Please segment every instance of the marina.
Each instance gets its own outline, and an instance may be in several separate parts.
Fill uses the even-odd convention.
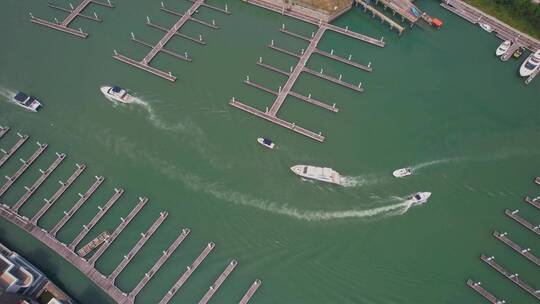
[[[164,36],[160,39],[156,45],[152,45],[136,38],[132,32],[131,35],[131,39],[140,44],[151,48],[150,52],[141,60],[137,61],[123,55],[114,50],[114,58],[127,64],[143,70],[172,82],[176,81],[176,76],[173,76],[171,72],[165,72],[157,68],[150,66],[150,63],[159,52],[165,53],[179,59],[187,61],[191,61],[191,59],[186,52],[182,55],[169,50],[165,49],[166,45],[173,36],[177,35],[185,38],[186,34],[180,34],[179,31],[187,21],[191,20],[200,24],[202,24],[214,29],[218,29],[214,22],[210,23],[194,18],[193,16],[198,10],[201,5],[219,11],[228,13],[227,9],[223,10],[204,3],[204,0],[195,0],[190,8],[184,13],[179,13],[168,9],[161,1],[161,10],[173,15],[180,16],[180,19],[170,28],[168,30],[151,22],[149,17],[147,17],[147,24],[152,27],[157,28],[166,32]],[[200,35],[198,41],[202,44],[203,40]],[[190,38],[191,41],[197,41],[197,38]]]
[[[159,304],[165,304],[169,303],[174,296],[178,291],[187,281],[191,275],[199,266],[213,249],[214,249],[215,245],[214,243],[208,243],[198,257],[194,261],[190,266],[187,266],[187,269],[177,281],[165,295],[160,301]]]
[[[47,144],[37,143],[39,147],[27,160],[19,159],[23,163],[16,172],[10,177],[6,176],[6,181],[0,189],[0,197],[4,195],[9,189],[17,180],[32,164],[45,150],[47,148]]]
[[[45,171],[40,170],[41,175],[37,179],[30,187],[25,187],[26,191],[16,203],[13,207],[11,208],[17,212],[23,205],[34,193],[61,163],[65,159],[66,155],[64,154],[56,153],[57,157]]]
[[[474,290],[484,298],[488,301],[493,304],[501,304],[506,303],[502,300],[500,300],[491,293],[482,287],[480,282],[475,282],[471,279],[467,279],[467,285]]]
[[[513,210],[505,209],[505,214],[526,228],[534,233],[538,235],[540,235],[540,228],[537,224],[536,226],[532,224],[523,218],[518,214],[519,210]]]
[[[311,38],[287,30],[284,24],[280,30],[281,32],[305,41],[309,41],[309,45],[298,54],[276,46],[275,45],[273,39],[268,47],[299,59],[295,67],[291,69],[290,73],[286,72],[262,62],[262,58],[259,58],[258,65],[281,74],[288,76],[286,83],[276,92],[267,89],[250,81],[248,76],[246,80],[247,84],[277,96],[270,108],[266,107],[264,112],[247,105],[234,97],[229,101],[229,105],[274,123],[302,135],[320,142],[324,141],[324,137],[321,132],[316,132],[300,127],[293,123],[284,120],[277,117],[277,113],[289,95],[294,96],[309,103],[313,104],[332,111],[337,112],[335,104],[331,107],[324,103],[317,100],[311,100],[311,96],[307,97],[303,96],[292,91],[293,86],[302,72],[304,72],[356,91],[362,92],[361,82],[357,85],[351,84],[342,80],[342,74],[337,78],[324,74],[322,68],[319,73],[305,66],[313,53],[318,53],[324,56],[366,71],[371,72],[371,62],[367,67],[351,61],[351,54],[348,60],[335,55],[333,49],[330,53],[318,50],[317,46],[326,30],[330,30],[374,45],[380,47],[384,47],[383,39],[379,40],[357,33],[325,23],[319,22],[317,31],[313,33]],[[275,11],[280,11],[268,3],[255,0],[248,0],[247,2]],[[293,17],[312,24],[314,21],[304,16],[300,16],[294,13],[289,13]],[[283,11],[282,14],[288,14]]]
[[[75,181],[82,173],[86,169],[86,165],[82,165],[76,164],[76,169],[72,175],[65,182],[59,181],[60,186],[58,190],[48,199],[44,199],[45,204],[42,207],[32,218],[31,221],[34,225],[37,225],[37,222],[62,195]]]
[[[88,263],[94,267],[95,263],[109,247],[116,239],[120,234],[137,215],[141,211],[148,201],[148,198],[139,198],[139,202],[131,211],[126,218],[121,218],[121,222],[101,247],[88,259]]]
[[[225,269],[211,286],[199,302],[199,304],[204,304],[208,303],[214,294],[219,289],[222,284],[232,272],[238,264],[236,260],[232,260],[227,266]]]
[[[49,3],[49,7],[62,11],[70,13],[63,21],[59,22],[55,17],[55,22],[51,22],[40,18],[35,17],[30,12],[31,22],[37,24],[66,33],[73,35],[80,38],[87,38],[89,34],[85,32],[80,28],[77,30],[70,28],[69,25],[76,17],[82,17],[92,21],[102,22],[94,11],[94,16],[90,16],[82,14],[81,13],[88,5],[93,4],[99,5],[105,7],[112,8],[114,7],[109,0],[105,3],[94,0],[82,0],[75,8],[70,3],[70,8],[65,8]]]
[[[532,287],[520,279],[518,274],[510,272],[500,265],[496,263],[494,257],[489,257],[483,254],[482,253],[481,259],[487,264],[518,286],[527,292],[538,300],[540,300],[540,294]]]
[[[48,232],[55,237],[58,232],[73,216],[88,200],[104,181],[106,179],[100,175],[95,177],[96,180],[84,194],[79,194],[80,198],[72,207],[68,212],[64,211],[64,215],[60,221]]]
[[[26,142],[29,137],[26,135],[22,135],[19,133],[16,134],[19,136],[19,140],[7,151],[3,150],[4,149],[0,150],[4,155],[0,159],[0,168],[4,165],[17,150]],[[7,131],[5,131],[2,135],[6,134]],[[5,129],[5,130],[9,130],[10,129]]]
[[[262,281],[258,279],[256,279],[244,295],[240,301],[239,304],[247,304],[253,296],[262,283]]]
[[[499,231],[493,231],[493,236],[504,243],[524,257],[533,263],[540,267],[540,259],[530,252],[530,248],[523,248],[517,244],[508,237],[506,232],[502,233],[497,232]]]
[[[139,240],[126,256],[125,254],[123,259],[111,273],[108,278],[114,282],[118,276],[137,254],[139,251],[156,231],[166,218],[167,218],[168,214],[167,212],[161,212],[159,217],[145,233],[141,233],[141,237]]]

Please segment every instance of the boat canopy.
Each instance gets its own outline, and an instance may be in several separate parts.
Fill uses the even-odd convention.
[[[442,27],[443,23],[440,19],[434,18],[432,21],[433,26],[437,27],[438,28]]]
[[[18,92],[14,98],[14,99],[18,101],[23,102],[27,100],[29,96],[21,92]]]
[[[117,86],[113,86],[112,88],[112,92],[117,93],[121,92],[122,90],[123,89]]]
[[[263,138],[263,143],[266,145],[271,145],[272,143],[273,142],[269,139],[265,138]]]

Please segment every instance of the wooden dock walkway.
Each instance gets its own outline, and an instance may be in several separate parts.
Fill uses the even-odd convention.
[[[185,51],[184,56],[165,49],[166,44],[176,35],[204,45],[201,35],[198,40],[195,38],[179,33],[180,30],[185,24],[189,20],[205,25],[212,28],[217,29],[214,21],[211,23],[192,17],[198,11],[199,7],[204,6],[220,11],[228,13],[228,10],[223,10],[204,3],[204,0],[195,0],[190,8],[184,13],[179,13],[167,8],[162,1],[161,6],[161,10],[180,17],[177,21],[171,28],[167,29],[151,22],[149,17],[147,17],[147,24],[152,27],[159,29],[166,32],[164,36],[153,46],[140,40],[135,38],[133,33],[131,33],[133,41],[137,42],[151,48],[151,49],[143,59],[139,61],[132,59],[120,54],[115,50],[114,58],[125,63],[143,70],[152,74],[173,82],[177,79],[171,72],[165,72],[149,65],[158,53],[162,52],[177,58],[188,61],[192,61],[191,60]]]
[[[114,7],[109,1],[106,3],[99,2],[95,0],[83,0],[74,8],[70,3],[71,9],[59,7],[58,5],[49,4],[49,7],[63,11],[69,13],[67,17],[61,22],[55,21],[57,22],[52,22],[42,19],[34,17],[30,12],[30,21],[34,23],[67,33],[82,38],[87,38],[88,34],[82,31],[82,29],[76,30],[68,27],[71,22],[78,16],[91,20],[99,22],[101,21],[97,16],[97,15],[94,11],[94,17],[88,16],[80,13],[91,3],[95,4],[110,8]]]
[[[11,127],[6,127],[0,126],[0,139],[9,132],[10,128]]]
[[[135,298],[140,292],[159,270],[167,261],[170,257],[180,245],[187,237],[190,233],[190,229],[184,228],[174,242],[170,245],[168,249],[164,251],[162,255],[158,260],[152,267],[143,277],[138,283],[134,289],[129,293],[128,298],[130,303],[134,303]]]
[[[333,77],[311,69],[307,67],[303,67],[303,71],[312,75],[334,83],[353,90],[359,92],[363,92],[363,89],[360,82],[359,85],[354,85],[350,83],[344,81],[338,78]],[[341,79],[341,74],[340,77]]]
[[[38,221],[49,209],[62,195],[71,185],[82,173],[86,169],[86,165],[82,165],[76,164],[77,169],[74,172],[68,179],[65,183],[60,181],[59,182],[61,186],[59,188],[49,199],[44,199],[45,203],[39,211],[32,217],[31,222],[36,226]]]
[[[525,196],[525,202],[526,202],[539,210],[540,210],[540,197],[532,198],[531,199],[528,195],[526,198]]]
[[[74,251],[76,247],[92,229],[108,211],[117,201],[124,193],[124,189],[120,188],[121,189],[115,188],[114,193],[104,206],[105,207],[98,206],[98,211],[95,216],[91,219],[89,223],[83,226],[83,228],[77,236],[72,241],[67,247]]]
[[[504,243],[524,257],[533,263],[540,267],[540,259],[530,252],[530,248],[523,248],[513,241],[508,237],[506,232],[502,233],[497,232],[499,231],[493,231],[493,236]]]
[[[63,218],[48,232],[55,237],[58,232],[73,216],[88,200],[104,181],[106,179],[102,176],[95,176],[96,180],[84,194],[79,194],[80,198],[72,207],[69,211],[65,212]]]
[[[219,276],[214,283],[210,286],[208,290],[202,298],[198,303],[199,304],[207,304],[223,283],[232,272],[234,270],[238,263],[237,261],[233,259],[227,266],[225,269]]]
[[[84,258],[86,256],[95,249],[104,243],[110,236],[108,232],[109,231],[104,231],[95,238],[93,239],[77,251],[77,253],[80,257]]]
[[[19,139],[8,151],[3,150],[0,150],[4,154],[0,160],[0,167],[2,167],[17,150],[26,142],[29,137],[28,135],[22,135],[19,133],[17,133],[20,138]]]
[[[208,255],[215,247],[215,243],[208,243],[200,254],[189,267],[188,265],[186,270],[183,274],[173,286],[165,295],[160,301],[159,304],[167,304],[173,298],[176,293],[185,283],[189,278],[194,271],[195,271]]]
[[[371,72],[373,71],[370,62],[367,66],[350,60],[351,59],[344,58],[333,54],[333,49],[330,53],[316,48],[314,52],[321,55],[335,60],[349,65],[364,71]],[[349,58],[351,58],[351,54]]]
[[[518,215],[519,210],[516,210],[512,211],[506,208],[505,213],[505,214],[531,231],[538,235],[540,235],[540,226],[538,225],[535,226],[529,222]]]
[[[45,171],[40,170],[41,174],[33,184],[29,188],[25,187],[27,191],[24,193],[12,208],[16,212],[20,211],[19,210],[35,192],[50,175],[61,163],[65,158],[66,154],[62,153],[62,154],[57,153],[57,157]]]
[[[123,259],[111,273],[108,278],[114,282],[118,276],[127,266],[145,244],[157,230],[162,223],[167,218],[168,214],[167,212],[160,212],[160,215],[151,226],[145,233],[141,233],[141,237],[139,240],[126,256],[125,254]]]
[[[250,300],[261,285],[262,285],[262,281],[258,279],[256,279],[244,295],[240,301],[239,304],[247,304]]]
[[[492,294],[482,287],[480,282],[474,282],[470,277],[467,281],[467,285],[478,293],[488,301],[493,304],[501,304],[506,303],[502,300],[500,300]]]
[[[148,198],[140,198],[138,203],[131,211],[125,219],[121,217],[121,222],[114,231],[111,235],[109,239],[94,253],[88,261],[90,265],[94,266],[96,261],[97,261],[108,248],[116,239],[120,234],[133,219],[143,208],[148,201]]]
[[[514,283],[521,288],[530,294],[538,300],[540,300],[540,293],[538,293],[536,289],[530,286],[526,283],[520,279],[518,274],[509,272],[505,268],[500,265],[496,263],[494,257],[489,257],[483,254],[481,256],[482,260],[489,265],[498,272]]]
[[[400,36],[404,30],[404,27],[402,26],[391,18],[387,16],[374,7],[361,0],[356,0],[355,2],[364,8],[364,12],[370,11],[368,12],[371,12],[373,17],[379,17],[379,18],[383,24],[385,22],[389,24],[391,30],[395,28],[399,33]]]
[[[0,197],[4,195],[8,190],[16,181],[32,164],[45,150],[47,148],[47,144],[42,144],[38,143],[38,148],[26,161],[21,159],[22,164],[16,172],[10,177],[6,177],[6,181],[2,187],[0,189]]]

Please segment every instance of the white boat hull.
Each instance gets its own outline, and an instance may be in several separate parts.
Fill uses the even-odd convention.
[[[106,97],[110,100],[122,103],[130,103],[133,101],[133,97],[131,95],[127,94],[122,98],[116,95],[108,93],[111,88],[110,86],[104,86],[100,88],[100,90],[105,97]]]
[[[314,180],[340,185],[341,185],[341,177],[339,173],[329,168],[323,168],[311,166],[301,165],[297,165],[290,168],[295,174],[304,178]],[[324,174],[313,174],[313,172],[320,172]]]
[[[270,149],[273,149],[275,145],[273,142],[271,144],[267,144],[265,143],[263,138],[257,138],[257,142],[263,146]]]
[[[527,77],[534,73],[536,70],[540,68],[540,50],[539,50],[529,56],[522,64],[519,71],[521,77]],[[534,59],[537,62],[533,62]]]
[[[425,204],[432,194],[431,192],[418,192],[407,200],[406,202],[408,205],[408,207],[411,207],[417,205]]]
[[[397,178],[405,177],[408,176],[412,175],[412,169],[408,168],[400,168],[402,169],[398,169],[394,171],[393,172],[393,176]]]
[[[507,52],[511,45],[511,41],[507,40],[506,40],[497,48],[496,52],[496,56],[501,56]]]
[[[484,30],[489,33],[493,32],[493,28],[490,25],[482,23],[479,23],[479,26]]]

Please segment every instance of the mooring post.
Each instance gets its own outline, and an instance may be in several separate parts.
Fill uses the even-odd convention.
[[[381,42],[384,42],[384,36],[381,37]]]
[[[302,56],[304,53],[304,49],[302,47],[301,52]]]
[[[311,99],[311,93],[308,94],[308,99]]]
[[[280,86],[279,85],[278,92],[281,93],[282,87]]]
[[[34,20],[34,17],[32,13],[30,11],[29,14],[32,20],[33,18]]]
[[[79,27],[79,32],[82,33],[83,33],[82,28]]]
[[[331,50],[330,54],[333,55],[334,51],[334,49],[331,49]]]
[[[368,68],[371,68],[371,62],[368,63]]]
[[[274,40],[272,38],[271,43],[272,48],[274,45]]]
[[[259,57],[259,63],[262,63],[262,57]]]
[[[94,15],[96,20],[99,20],[97,13],[94,11]]]
[[[265,108],[265,113],[268,113],[269,111],[269,109],[267,105]]]
[[[132,40],[135,40],[135,36],[133,32],[131,32],[131,36]]]
[[[246,82],[248,82],[249,84],[250,80],[249,75],[246,75]]]
[[[212,19],[212,25],[215,26],[215,21],[216,20]]]
[[[57,18],[55,17],[54,19],[57,25],[58,23],[59,25],[59,22]]]
[[[112,5],[110,1],[111,0],[107,0],[107,1],[110,7],[111,6],[112,8]]]
[[[350,61],[352,58],[352,54],[349,54],[348,60]]]
[[[359,88],[361,88],[362,82],[359,82],[358,87]]]
[[[291,65],[290,67],[290,71],[292,74],[293,70],[293,67]]]
[[[285,30],[285,24],[283,22],[282,27],[282,29]]]
[[[322,68],[321,67],[320,74],[323,74],[324,69]]]
[[[114,51],[115,56],[118,56],[117,50],[116,49],[112,50]]]
[[[188,56],[188,53],[186,52],[184,52],[185,57],[187,60]]]
[[[343,80],[342,79],[342,74],[340,74],[339,77],[339,81]]]
[[[202,36],[203,35],[199,34],[199,41],[202,41]]]
[[[235,102],[235,97],[233,95],[232,99],[232,102]]]
[[[72,10],[74,10],[74,8],[71,2],[70,1],[69,5]]]
[[[148,15],[146,18],[147,19],[147,23],[150,24],[150,19]]]
[[[225,12],[228,13],[228,6],[229,5],[225,4]]]
[[[161,7],[164,8],[165,8],[165,6],[163,1],[161,1]]]

